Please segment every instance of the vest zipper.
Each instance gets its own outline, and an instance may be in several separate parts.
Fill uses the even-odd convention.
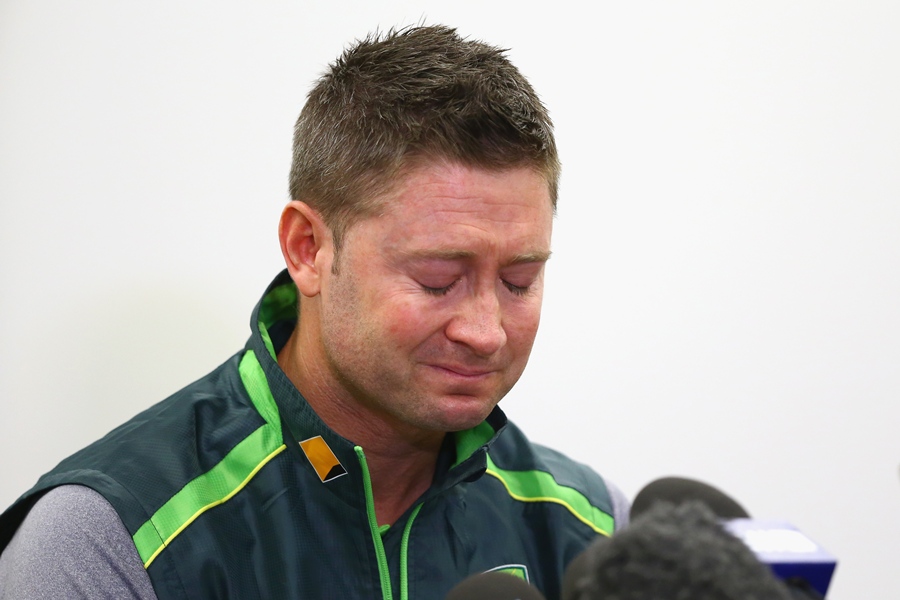
[[[363,449],[359,445],[354,448],[362,468],[367,517],[376,553],[383,599],[392,600],[392,592],[388,562],[375,512],[371,481]],[[401,541],[400,572],[400,600],[408,600],[408,547],[413,523],[423,505],[420,504],[414,507],[405,526]]]
[[[400,600],[408,600],[408,549],[409,539],[413,522],[424,504],[418,504],[413,510],[405,526],[401,542],[400,585]]]
[[[363,450],[360,446],[355,446],[354,450],[358,457],[362,470],[368,522],[376,554],[383,600],[393,600],[389,568],[376,516],[370,476]],[[401,588],[404,587],[401,581]]]

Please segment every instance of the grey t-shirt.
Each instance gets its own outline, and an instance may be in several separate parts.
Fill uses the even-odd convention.
[[[103,496],[89,488],[76,485],[66,485],[51,490],[35,504],[0,557],[0,600],[43,600],[48,598],[130,600],[158,600],[130,535],[116,512]]]
[[[0,600],[41,600],[49,598],[128,600],[158,600],[130,535],[115,510],[103,496],[89,488],[77,485],[67,485],[52,489],[35,504],[0,557]],[[629,501],[618,488],[606,481],[612,503],[615,521],[618,529],[628,523]]]

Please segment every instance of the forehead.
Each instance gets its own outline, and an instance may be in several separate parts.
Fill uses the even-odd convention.
[[[381,214],[391,214],[395,216],[415,218],[419,210],[430,212],[435,219],[462,213],[482,214],[486,218],[515,218],[525,212],[544,213],[547,208],[552,216],[553,211],[549,182],[540,172],[528,167],[519,167],[497,170],[472,167],[456,163],[439,161],[413,165],[402,170],[393,186],[381,199]]]
[[[440,162],[408,171],[391,191],[383,196],[379,215],[360,221],[349,235],[367,248],[366,252],[413,256],[472,258],[493,256],[504,263],[525,260],[519,257],[545,257],[549,255],[553,213],[549,190],[545,178],[531,169],[521,168],[493,171]]]

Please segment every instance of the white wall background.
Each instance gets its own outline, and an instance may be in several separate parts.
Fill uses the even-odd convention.
[[[895,600],[900,591],[893,569],[900,554],[900,109],[900,4],[892,1],[655,1],[529,4],[520,1],[162,2],[0,0],[0,505],[6,506],[60,459],[218,364],[244,343],[251,307],[281,264],[275,231],[286,190],[291,128],[311,82],[348,42],[374,29],[424,20],[456,25],[462,33],[512,48],[510,55],[541,93],[555,118],[565,171],[541,333],[528,372],[503,406],[533,437],[596,467],[632,495],[659,475],[676,474],[709,480],[743,502],[756,517],[786,517],[840,558],[830,599]]]

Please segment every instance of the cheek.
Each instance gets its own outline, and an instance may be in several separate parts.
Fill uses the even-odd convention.
[[[379,307],[379,311],[383,317],[382,321],[389,336],[398,346],[415,346],[429,338],[437,331],[442,329],[442,314],[432,306],[427,306],[408,297],[398,296],[387,301]]]
[[[509,345],[513,347],[514,351],[521,354],[527,359],[539,328],[540,316],[540,302],[533,306],[521,307],[517,310],[509,312],[506,321],[505,328]]]

